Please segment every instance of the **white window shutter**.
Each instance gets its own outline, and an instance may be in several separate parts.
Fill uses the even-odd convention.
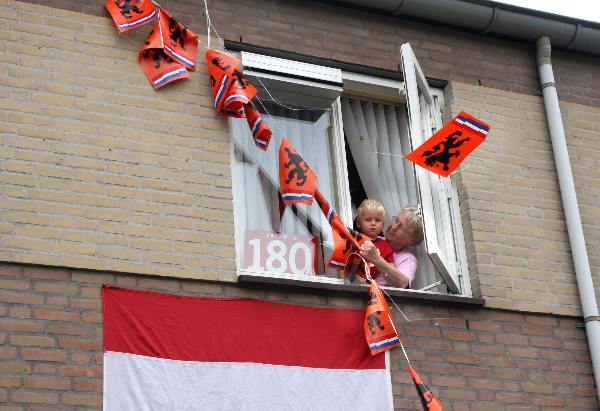
[[[429,172],[421,167],[416,166],[415,170],[422,209],[425,235],[425,247],[428,254],[452,293],[461,293],[460,284],[455,258],[448,255],[446,251],[446,247],[442,247],[440,242],[455,241],[445,233],[452,232],[452,222],[444,216],[450,215],[445,212],[449,205],[445,187],[441,187],[436,176],[431,177]],[[401,46],[401,60],[406,90],[410,133],[413,149],[419,146],[431,136],[438,127],[433,116],[434,98],[410,44],[406,43]],[[439,224],[450,224],[445,227],[438,227]],[[431,194],[434,189],[435,195]],[[436,211],[438,215],[436,220]]]

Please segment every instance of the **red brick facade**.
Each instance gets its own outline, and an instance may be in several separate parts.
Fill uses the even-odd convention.
[[[230,284],[69,270],[7,264],[0,266],[0,400],[2,410],[102,409],[102,334],[101,287],[106,284],[178,294],[227,297],[251,297],[288,303],[327,307],[363,307],[364,295],[317,294],[281,288],[263,289],[241,287]],[[503,410],[596,409],[596,400],[584,332],[578,319],[444,305],[429,306],[401,303],[400,307],[413,322],[397,323],[413,365],[434,390],[449,410]],[[418,409],[419,405],[412,382],[405,369],[405,360],[400,350],[393,350],[391,366],[396,409]]]
[[[22,9],[11,16],[4,0],[0,6],[8,14],[1,30],[7,54],[0,58],[0,86],[2,107],[8,114],[0,123],[6,136],[2,154],[0,205],[0,261],[11,262],[0,265],[0,410],[100,409],[102,405],[102,318],[100,294],[102,284],[188,295],[253,298],[324,307],[364,308],[366,295],[294,287],[236,284],[229,140],[226,121],[215,117],[204,73],[155,93],[137,70],[122,82],[123,67],[134,67],[141,35],[131,34],[131,43],[118,38],[108,20],[103,1],[48,0],[26,1],[52,7],[43,11]],[[494,139],[473,155],[469,171],[463,172],[461,192],[472,285],[488,303],[486,307],[445,303],[395,300],[413,322],[405,323],[394,313],[413,364],[449,410],[503,410],[598,409],[582,318],[576,316],[580,307],[535,66],[534,45],[317,2],[273,0],[208,1],[214,25],[224,39],[397,71],[400,44],[410,41],[427,76],[458,82],[447,90],[447,108],[483,111],[495,124]],[[574,169],[588,244],[595,244],[600,228],[598,208],[600,93],[594,90],[594,80],[600,76],[600,58],[554,50],[553,60],[572,157],[579,159]],[[395,409],[420,409],[400,349],[391,352]],[[172,0],[160,3],[200,33],[205,33],[204,3]],[[589,246],[593,270],[600,266],[600,251]],[[79,13],[57,13],[56,9],[83,12],[90,19],[78,23]],[[533,159],[521,165],[524,146]],[[57,55],[65,57],[64,65],[51,59]],[[90,51],[97,61],[85,59],[85,51]],[[140,110],[149,118],[137,122]],[[519,121],[520,132],[515,134],[514,119]]]

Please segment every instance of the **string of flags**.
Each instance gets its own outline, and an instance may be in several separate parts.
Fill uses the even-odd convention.
[[[246,118],[256,146],[263,151],[267,150],[272,133],[251,100],[256,96],[257,90],[243,75],[243,66],[240,61],[219,51],[209,49],[206,54],[208,69],[215,109],[218,114],[238,118]]]
[[[358,275],[370,283],[370,287],[364,326],[365,336],[372,356],[401,345],[408,364],[408,370],[415,385],[425,411],[442,411],[442,405],[412,367],[403,347],[381,288],[370,276],[370,265],[358,253],[360,246],[370,238],[347,227],[318,188],[318,178],[284,136],[279,149],[280,199],[280,216],[287,205],[299,203],[311,205],[316,201],[331,227],[334,244],[333,254],[328,263],[329,267],[344,270],[344,276]],[[106,0],[106,6],[119,32],[126,32],[150,23],[156,18],[155,24],[138,56],[138,63],[155,90],[175,81],[188,78],[190,71],[197,71],[198,35],[166,11],[149,0]],[[253,103],[257,90],[243,74],[244,68],[240,61],[220,51],[207,49],[206,58],[215,111],[219,115],[246,119],[256,147],[264,151],[268,150],[272,132]],[[447,177],[459,166],[462,161],[484,141],[491,128],[488,124],[464,112],[461,112],[424,143],[404,158],[435,174]]]

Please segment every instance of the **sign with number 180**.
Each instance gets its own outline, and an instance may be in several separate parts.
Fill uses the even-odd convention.
[[[313,236],[282,233],[277,233],[258,230],[247,230],[245,235],[244,254],[244,266],[249,269],[253,269],[275,273],[288,273],[306,275],[314,275],[317,266],[315,249],[318,239]]]

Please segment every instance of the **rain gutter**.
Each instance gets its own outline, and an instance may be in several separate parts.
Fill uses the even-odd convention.
[[[600,320],[583,231],[576,193],[558,99],[551,62],[551,45],[549,37],[541,37],[537,42],[537,64],[552,144],[565,216],[582,308],[586,332],[595,380],[597,397],[600,401],[600,341]]]
[[[409,16],[414,18],[475,31],[482,33],[526,41],[534,43],[542,36],[548,36],[555,47],[591,54],[600,55],[600,24],[592,22],[504,4],[489,0],[338,0],[337,4],[352,5],[365,9],[375,10],[384,14],[398,16]]]

